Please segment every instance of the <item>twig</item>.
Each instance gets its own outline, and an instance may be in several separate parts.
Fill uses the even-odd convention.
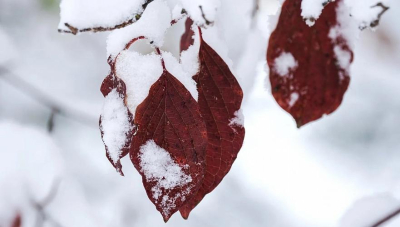
[[[55,116],[60,112],[58,109],[52,109],[49,119],[47,123],[47,129],[49,133],[53,132],[54,126],[55,125],[54,120]]]
[[[384,5],[381,2],[377,4],[376,5],[371,7],[371,8],[380,7],[382,8],[382,10],[378,15],[377,19],[372,22],[371,21],[370,27],[372,28],[378,26],[380,22],[380,20],[383,14],[388,10],[389,10],[389,7],[388,7]]]
[[[53,111],[53,114],[59,114],[63,116],[74,120],[82,124],[92,127],[96,127],[97,120],[86,114],[77,110],[69,110],[61,105],[37,88],[25,81],[20,77],[13,73],[9,70],[5,68],[0,66],[0,79],[2,79],[10,85],[16,88],[22,92],[28,94],[28,95]],[[54,121],[54,116],[50,117],[49,121]],[[50,127],[48,122],[48,129]],[[50,123],[54,125],[54,122]]]
[[[133,18],[130,19],[120,24],[114,25],[116,26],[106,27],[93,27],[80,29],[68,23],[63,24],[70,30],[68,30],[58,29],[58,32],[63,33],[69,33],[75,35],[78,33],[83,32],[94,32],[94,33],[98,32],[111,31],[117,29],[123,28],[132,24],[138,21],[141,17],[147,7],[153,0],[147,0],[142,6],[143,10],[139,13],[134,15]]]
[[[199,7],[202,14],[202,18],[204,19],[206,25],[211,25],[215,22],[209,21],[207,18],[206,20],[205,14],[203,10],[203,7],[200,5]]]
[[[255,18],[260,8],[260,0],[254,0],[254,5],[252,13],[252,17]]]
[[[49,221],[49,222],[53,223],[54,226],[58,227],[62,227],[62,225],[58,223],[55,219],[45,212],[45,208],[52,202],[57,194],[61,181],[60,179],[56,179],[53,183],[49,193],[47,195],[41,202],[37,202],[33,200],[31,200],[31,202],[35,208],[38,213],[38,219],[37,217],[35,226],[37,227],[41,227],[45,221]]]
[[[387,222],[396,216],[400,214],[400,208],[396,210],[385,217],[378,221],[370,227],[378,227]]]

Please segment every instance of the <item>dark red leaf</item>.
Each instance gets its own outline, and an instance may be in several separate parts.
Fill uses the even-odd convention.
[[[347,70],[342,67],[335,53],[335,47],[344,53],[349,57],[349,65],[353,60],[353,54],[344,38],[340,36],[332,40],[329,35],[331,30],[340,24],[338,23],[337,6],[343,2],[338,0],[327,5],[313,27],[308,27],[301,16],[301,0],[286,0],[282,7],[282,12],[277,27],[271,36],[268,48],[267,59],[270,70],[270,79],[273,96],[281,107],[292,115],[297,122],[298,128],[321,117],[326,114],[330,114],[338,108],[348,87],[350,79]],[[297,66],[283,71],[277,69],[276,60],[285,53],[290,53],[297,62]]]
[[[20,214],[17,214],[14,219],[12,223],[11,222],[11,227],[21,227],[22,223],[21,216]]]
[[[229,171],[243,143],[245,132],[244,127],[233,120],[240,116],[240,111],[243,94],[242,90],[238,82],[223,59],[202,39],[199,53],[200,69],[198,74],[193,77],[197,83],[197,87],[199,95],[198,101],[201,113],[207,126],[208,144],[206,152],[206,171],[203,183],[196,196],[180,209],[181,214],[186,220],[192,209],[203,199],[205,195],[215,189]]]
[[[107,145],[105,142],[106,155],[110,162],[119,173],[123,176],[122,167],[120,160],[129,153],[129,149],[131,144],[132,137],[136,127],[133,120],[133,115],[130,113],[128,108],[126,107],[128,114],[129,122],[131,130],[127,133],[126,137],[127,139],[124,145],[121,150],[121,155],[120,153],[119,158],[115,163],[112,159],[109,154]],[[114,88],[118,92],[123,99],[125,99],[126,93],[126,86],[124,82],[120,79],[114,75],[114,69],[113,64],[110,64],[112,69],[110,74],[104,80],[101,86],[101,92],[105,98]],[[99,122],[101,133],[102,139],[104,135],[104,131],[102,129],[102,119],[100,116]]]
[[[189,199],[197,192],[202,182],[204,173],[204,154],[207,144],[207,136],[206,127],[201,117],[198,105],[189,92],[175,77],[168,72],[165,69],[159,80],[154,83],[150,89],[148,97],[137,107],[135,115],[135,122],[138,126],[138,130],[133,139],[133,143],[130,152],[131,159],[134,165],[142,176],[144,186],[148,196],[166,221]],[[165,160],[157,160],[163,156],[161,153],[156,157],[149,157],[154,149],[163,148],[164,156],[166,151],[172,161],[164,164]],[[178,181],[183,180],[184,182],[174,182],[176,180],[163,177],[163,174],[168,175],[169,171],[174,171],[170,165],[177,167],[181,176]],[[159,147],[152,149],[152,151],[144,149],[149,143],[153,143]],[[155,158],[156,163],[147,163],[149,158]],[[175,183],[170,186],[165,186],[165,181]],[[153,174],[154,169],[159,169]]]
[[[194,36],[194,32],[191,28],[193,24],[193,22],[189,17],[186,19],[185,26],[185,31],[182,36],[181,38],[180,47],[180,52],[185,51],[192,45],[193,45],[194,41],[193,36]]]

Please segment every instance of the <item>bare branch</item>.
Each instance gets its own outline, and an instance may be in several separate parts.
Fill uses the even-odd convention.
[[[371,226],[372,227],[378,227],[383,225],[384,224],[389,221],[396,216],[400,214],[400,208],[398,209],[393,212],[389,214],[385,217],[381,219]]]
[[[380,20],[383,14],[388,10],[389,10],[389,7],[388,7],[384,5],[381,2],[376,5],[371,7],[371,8],[380,7],[382,8],[382,10],[378,15],[377,19],[372,22],[371,21],[370,27],[373,27],[371,28],[378,26],[380,22]]]
[[[97,127],[96,124],[97,120],[83,112],[76,110],[71,110],[61,105],[56,101],[43,92],[22,79],[22,78],[13,73],[6,68],[0,66],[0,79],[1,79],[22,92],[25,93],[42,104],[55,112],[55,114],[59,114],[65,117],[69,118],[86,125],[92,127]]]
[[[42,227],[45,221],[47,221],[51,222],[54,226],[58,227],[62,227],[62,225],[57,222],[53,217],[45,212],[45,208],[52,202],[57,194],[61,180],[62,179],[56,179],[53,183],[51,188],[49,192],[45,198],[40,202],[37,202],[32,199],[31,198],[31,202],[38,214],[38,218],[37,216],[35,227]]]
[[[260,0],[254,0],[254,6],[252,12],[252,17],[255,18],[259,10],[260,6]]]
[[[94,32],[94,33],[98,32],[111,31],[116,29],[120,29],[130,25],[138,21],[141,17],[147,7],[153,0],[147,0],[142,6],[143,10],[139,13],[134,15],[133,18],[130,19],[120,24],[110,27],[93,27],[80,29],[68,23],[63,24],[70,30],[68,30],[58,29],[58,32],[63,33],[69,33],[75,35],[82,32]]]
[[[203,7],[200,5],[199,7],[201,11],[202,15],[202,17],[204,20],[206,25],[209,26],[207,25],[212,25],[215,23],[212,21],[208,21],[210,20],[206,19],[205,14],[203,10]]]

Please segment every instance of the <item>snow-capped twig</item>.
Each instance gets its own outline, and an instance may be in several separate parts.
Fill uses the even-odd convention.
[[[141,17],[147,7],[153,0],[148,0],[142,5],[143,11],[137,14],[136,14],[130,19],[120,24],[114,25],[116,26],[106,27],[92,27],[80,29],[68,23],[63,24],[70,30],[68,30],[58,29],[58,32],[63,33],[69,33],[75,35],[82,32],[94,32],[94,33],[98,32],[111,31],[116,29],[120,29],[130,25],[138,21]]]

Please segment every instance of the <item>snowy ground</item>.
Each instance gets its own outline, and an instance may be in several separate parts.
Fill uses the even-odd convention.
[[[41,201],[56,184],[57,194],[45,208],[45,212],[64,227],[133,226],[225,226],[328,227],[333,226],[354,227],[367,225],[400,206],[400,51],[400,31],[397,24],[400,19],[400,1],[392,1],[392,7],[384,16],[380,27],[376,32],[364,31],[357,43],[354,63],[351,68],[352,81],[341,106],[334,114],[298,130],[293,119],[276,104],[266,85],[267,72],[265,60],[255,62],[250,59],[248,65],[257,65],[257,80],[252,93],[247,97],[244,106],[246,137],[243,149],[228,176],[216,190],[205,198],[186,222],[177,214],[166,224],[148,199],[139,176],[128,159],[123,159],[125,177],[120,177],[106,159],[98,125],[103,99],[99,89],[101,82],[108,73],[106,50],[106,34],[63,35],[56,32],[59,19],[58,3],[50,0],[0,0],[0,65],[13,72],[7,78],[17,75],[72,112],[81,112],[86,116],[83,123],[61,115],[56,115],[53,133],[47,134],[46,129],[51,110],[23,92],[27,87],[17,89],[4,79],[0,68],[0,200],[0,227],[19,211],[23,215],[23,226],[33,226],[38,214],[31,204]],[[232,59],[239,58],[237,48],[228,53]],[[400,226],[399,216],[386,226]],[[47,221],[45,226],[56,226],[51,221]],[[233,65],[240,74],[243,68]],[[237,41],[228,37],[228,44]],[[256,36],[254,43],[261,42]],[[24,208],[17,208],[21,202]]]

